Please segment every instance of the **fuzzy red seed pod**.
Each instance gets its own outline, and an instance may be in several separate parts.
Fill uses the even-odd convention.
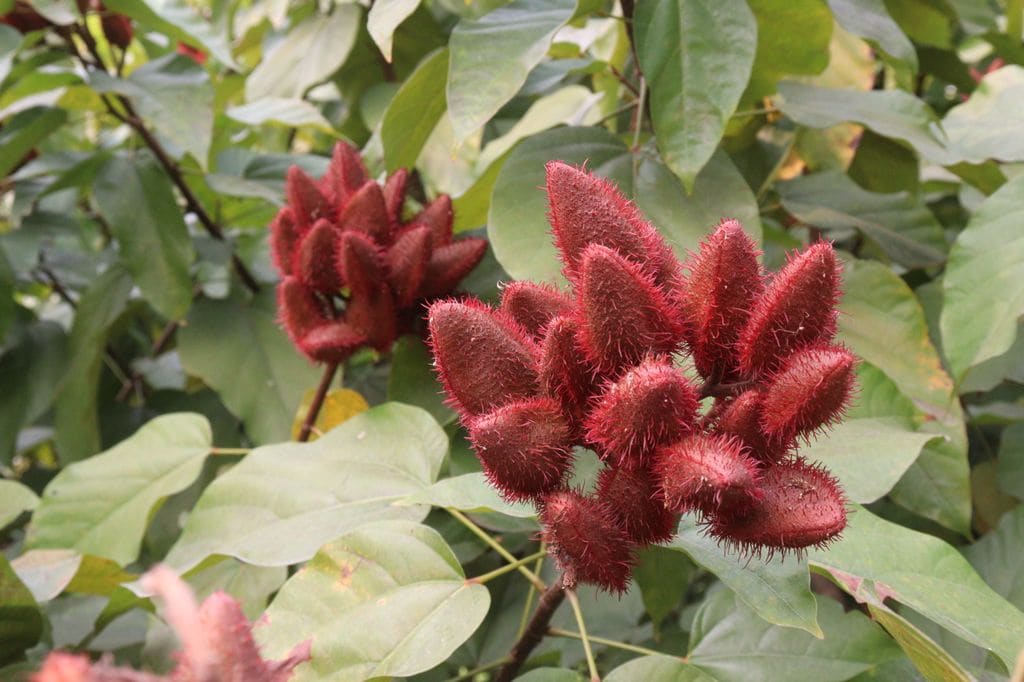
[[[472,420],[469,426],[470,441],[489,481],[509,501],[530,499],[559,488],[563,485],[573,461],[571,433],[557,402],[549,397],[527,399],[511,403]]]
[[[575,491],[563,490],[545,495],[539,513],[543,538],[564,574],[564,586],[571,588],[580,582],[596,585],[608,591],[621,593],[626,591],[635,562],[634,547],[625,531],[616,521],[614,515],[605,503],[591,497],[585,497]]]
[[[603,392],[591,401],[591,410],[585,421],[586,440],[593,444],[600,457],[613,466],[634,469],[644,466],[658,447],[674,442],[690,432],[694,425],[698,403],[696,390],[677,369],[667,362],[658,360],[647,360],[606,386]]]
[[[394,225],[398,225],[401,220],[402,210],[405,198],[408,179],[408,171],[404,168],[399,168],[394,173],[387,177],[382,190],[389,220]]]
[[[322,182],[323,193],[330,199],[335,208],[339,210],[347,202],[348,198],[367,182],[369,178],[359,153],[355,148],[345,142],[339,142],[334,147],[331,161]]]
[[[818,429],[838,420],[850,402],[855,380],[856,357],[842,346],[823,346],[804,349],[792,355],[773,378],[764,393],[764,404],[760,424],[767,435],[782,438],[809,435]]]
[[[275,267],[282,276],[293,274],[293,263],[300,238],[291,208],[285,207],[278,212],[271,224],[269,243],[271,259]]]
[[[337,251],[340,232],[331,222],[325,219],[319,219],[300,242],[296,259],[296,273],[308,288],[327,294],[334,294],[342,288],[342,281],[331,255]]]
[[[315,362],[339,362],[345,360],[361,345],[367,342],[367,338],[342,320],[332,320],[324,316],[313,294],[295,276],[288,276],[278,286],[278,310],[281,323],[292,341],[305,355]]]
[[[702,242],[698,252],[692,254],[688,262],[689,274],[681,290],[681,299],[688,339],[698,371],[704,376],[728,379],[735,365],[734,345],[747,321],[754,302],[764,289],[763,275],[757,259],[759,253],[754,242],[745,234],[740,223],[734,220],[723,220],[712,234]]]
[[[672,306],[650,276],[633,263],[607,247],[591,243],[586,249],[580,262],[577,290],[579,303],[580,343],[590,361],[602,372],[613,374],[638,363],[648,354],[670,354],[679,348],[681,330]]]
[[[126,48],[130,45],[133,35],[133,29],[130,18],[121,14],[106,12],[101,17],[101,27],[105,36],[110,43],[122,49]]]
[[[380,286],[384,277],[385,265],[377,246],[371,239],[361,232],[343,232],[338,240],[335,268],[344,285],[348,287],[353,297],[370,297]]]
[[[650,471],[643,469],[632,471],[608,467],[601,471],[598,478],[595,496],[607,505],[618,522],[625,530],[632,541],[640,545],[666,542],[672,538],[678,524],[678,515],[665,507],[658,493],[657,481]]]
[[[387,252],[386,260],[388,265],[388,280],[395,294],[400,307],[407,307],[418,298],[431,253],[431,242],[432,238],[430,228],[426,226],[414,226],[405,229]]]
[[[714,429],[716,433],[735,437],[740,439],[751,456],[762,463],[769,464],[781,461],[787,454],[793,444],[792,438],[770,437],[762,429],[761,420],[763,412],[763,396],[759,390],[752,389],[742,393],[729,402],[719,416]]]
[[[822,547],[836,538],[846,526],[846,502],[838,483],[824,468],[800,459],[794,459],[766,469],[760,483],[762,498],[747,514],[718,514],[711,519],[710,530],[712,534],[742,551],[758,554],[765,550],[771,555],[776,552],[813,546]]]
[[[319,189],[318,183],[297,166],[291,166],[287,173],[285,186],[287,202],[293,213],[294,218],[300,232],[304,232],[318,220],[322,218],[330,220],[334,218],[334,211],[328,200]]]
[[[756,462],[748,456],[742,443],[736,438],[720,435],[696,434],[658,451],[653,467],[666,508],[679,512],[697,510],[707,515],[723,509],[742,510],[758,499],[760,474]]]
[[[428,262],[419,297],[428,299],[447,294],[454,290],[458,284],[482,259],[487,248],[487,241],[481,238],[466,237],[435,249]]]
[[[582,424],[588,407],[587,403],[594,386],[591,368],[585,362],[582,352],[577,343],[578,325],[574,318],[565,316],[555,317],[547,326],[545,336],[542,342],[539,369],[539,377],[542,390],[548,395],[558,400],[574,430],[579,435],[582,431]]]
[[[350,196],[338,217],[338,225],[344,231],[362,232],[381,244],[389,243],[391,232],[391,225],[389,221],[387,208],[381,187],[376,182],[368,181]]]
[[[501,309],[525,328],[538,340],[543,338],[545,328],[554,317],[568,314],[572,307],[572,301],[564,294],[550,285],[523,281],[510,283],[503,288],[501,298]]]
[[[790,259],[785,267],[776,274],[762,297],[755,306],[737,344],[739,368],[744,375],[752,377],[777,368],[790,353],[819,341],[830,339],[835,331],[837,315],[836,308],[840,294],[840,269],[830,242],[818,242]]]
[[[387,351],[397,336],[397,323],[394,298],[389,287],[380,281],[371,291],[361,295],[353,296],[346,307],[344,319],[354,329],[365,337],[367,345],[380,352]]]
[[[369,339],[361,332],[343,320],[335,320],[313,329],[302,338],[297,344],[300,350],[314,362],[337,363],[343,362],[350,357],[358,350],[369,343]]]
[[[513,322],[478,301],[441,301],[429,306],[428,325],[437,370],[453,407],[465,417],[482,414],[508,403],[533,396],[537,391],[537,350],[525,331]]]
[[[551,161],[546,166],[546,181],[549,206],[549,220],[553,229],[556,245],[562,256],[567,277],[572,281],[576,280],[586,247],[597,244],[611,248],[638,265],[654,277],[655,282],[669,290],[678,280],[678,263],[665,242],[643,217],[635,205],[629,201],[608,181],[560,161]]]
[[[440,195],[426,206],[413,220],[414,223],[428,226],[431,230],[434,247],[437,248],[448,244],[452,241],[453,215],[451,198],[447,195]]]

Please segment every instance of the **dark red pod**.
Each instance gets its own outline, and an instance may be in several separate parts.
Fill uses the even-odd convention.
[[[582,352],[577,343],[578,326],[574,318],[560,316],[555,318],[547,325],[546,333],[541,346],[539,377],[542,390],[548,395],[559,400],[576,433],[582,433],[582,423],[586,413],[588,400],[594,387],[593,371],[585,362]]]
[[[678,522],[678,515],[665,507],[659,494],[657,481],[651,472],[646,469],[632,471],[607,467],[599,474],[595,496],[607,506],[632,541],[640,545],[667,542],[675,533]]]
[[[449,195],[441,195],[428,204],[412,221],[416,224],[424,225],[430,228],[433,239],[434,249],[452,242],[453,217],[452,203]]]
[[[770,437],[761,425],[764,409],[762,393],[755,388],[742,393],[730,401],[721,412],[715,425],[714,432],[737,437],[747,448],[751,456],[766,464],[777,462],[784,458],[794,443],[791,437]]]
[[[561,487],[573,463],[571,431],[556,401],[543,397],[523,400],[508,404],[472,420],[469,426],[470,440],[490,482],[505,498],[513,501],[533,498]]]
[[[708,514],[728,510],[732,513],[742,512],[760,497],[760,473],[756,462],[747,455],[741,441],[727,436],[696,434],[658,451],[653,467],[665,506],[680,513],[693,510]]]
[[[101,25],[104,35],[110,43],[122,49],[127,48],[130,44],[133,37],[133,28],[130,18],[124,15],[107,11],[102,14],[101,19]]]
[[[408,170],[401,168],[386,178],[382,191],[384,196],[388,217],[392,225],[398,225],[401,221],[403,205],[405,198],[408,179]]]
[[[414,226],[404,230],[387,252],[388,280],[401,307],[410,306],[419,296],[431,254],[432,235],[428,226]]]
[[[328,294],[338,293],[342,286],[342,279],[330,255],[336,252],[341,234],[333,224],[326,219],[319,219],[299,243],[297,257],[296,272],[305,285],[316,291]]]
[[[533,335],[538,340],[542,339],[545,328],[554,317],[567,314],[571,311],[572,301],[564,294],[552,286],[525,281],[509,283],[503,288],[501,298],[501,309]]]
[[[542,536],[560,569],[564,572],[563,584],[570,588],[581,582],[595,585],[612,592],[626,592],[635,560],[634,547],[626,532],[617,522],[613,513],[606,504],[592,497],[586,497],[574,491],[562,490],[545,495],[539,513],[539,519],[542,525]]]
[[[383,284],[385,270],[385,266],[377,245],[362,232],[343,232],[338,240],[336,261],[332,263],[341,280],[353,297],[372,297]],[[381,315],[386,311],[381,310]]]
[[[304,233],[320,218],[332,220],[334,216],[334,210],[327,199],[319,189],[318,183],[297,166],[291,166],[287,172],[285,188],[288,205],[292,211],[295,222],[300,233]]]
[[[486,239],[466,237],[434,249],[428,263],[421,287],[420,298],[433,298],[450,293],[457,285],[482,259],[487,247]]]
[[[287,277],[278,285],[278,310],[281,323],[292,341],[313,362],[341,362],[348,358],[354,351],[367,342],[367,337],[342,320],[331,319],[325,316],[317,299],[296,277]]]
[[[790,438],[807,435],[838,420],[849,404],[854,387],[856,360],[852,353],[840,346],[823,346],[804,349],[794,354],[788,359],[765,390],[761,426],[767,435],[777,438]]]
[[[347,202],[350,197],[369,180],[368,175],[359,153],[355,148],[345,142],[340,142],[335,145],[332,154],[332,158],[322,182],[322,193],[329,198],[336,211],[340,210]],[[393,177],[397,176],[405,171],[399,171]],[[401,189],[405,190],[403,181]]]
[[[296,225],[293,213],[290,208],[284,207],[278,212],[270,226],[270,236],[269,243],[271,259],[275,267],[282,276],[293,274],[293,263],[300,239],[300,234]]]
[[[397,337],[397,321],[394,300],[390,289],[384,282],[379,282],[372,290],[363,294],[352,296],[347,305],[344,316],[345,321],[354,329],[366,338],[366,344],[379,352],[386,352]]]
[[[388,218],[388,211],[382,189],[376,182],[368,181],[351,195],[338,216],[338,225],[343,230],[363,233],[378,243],[388,243],[391,232],[391,224]]]

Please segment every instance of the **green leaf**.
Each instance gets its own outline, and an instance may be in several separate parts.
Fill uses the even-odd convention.
[[[817,606],[809,587],[807,564],[792,561],[786,562],[779,558],[767,562],[757,558],[749,558],[727,553],[717,540],[703,533],[691,515],[683,516],[676,536],[668,546],[685,552],[697,563],[714,574],[767,622],[803,630],[818,638],[823,635],[817,620]]]
[[[920,268],[940,264],[945,260],[946,242],[942,226],[920,199],[907,192],[880,194],[864,190],[845,174],[837,171],[826,171],[796,178],[776,186],[784,207],[804,223],[826,230],[858,229],[875,242],[895,261],[910,268]]]
[[[443,85],[447,77],[449,61],[448,49],[441,49],[426,57],[398,90],[385,111],[381,125],[381,136],[386,168],[389,173],[403,167],[410,168],[414,166],[424,146],[446,109]]]
[[[986,75],[967,101],[951,109],[943,118],[942,125],[950,140],[950,145],[962,161],[981,163],[989,158],[1004,161],[1024,161],[1024,144],[1012,125],[1024,115],[1024,67],[1010,64]]]
[[[823,463],[839,479],[848,498],[854,502],[867,503],[875,501],[887,494],[917,458],[923,445],[932,439],[939,438],[938,434],[916,432],[912,420],[893,417],[883,418],[848,419],[833,427],[827,434],[800,451],[801,456]]]
[[[420,337],[413,335],[404,335],[393,345],[387,392],[388,400],[402,402],[420,407],[426,410],[441,424],[448,424],[455,418],[455,412],[444,403],[444,393],[433,367],[433,359],[429,349]]]
[[[886,599],[894,599],[970,642],[993,652],[1008,665],[1013,664],[1024,640],[1024,614],[993,591],[954,548],[936,537],[908,529],[882,519],[856,506],[851,512],[841,539],[826,550],[815,550],[808,555],[811,563],[831,573],[841,587],[859,600],[877,604]]]
[[[852,259],[845,264],[844,281],[846,292],[841,303],[840,338],[858,355],[885,373],[929,418],[920,431],[940,434],[945,438],[927,445],[892,493],[897,502],[923,515],[964,534],[969,532],[971,518],[966,435],[962,408],[953,391],[952,381],[943,369],[937,352],[929,339],[927,326],[920,303],[903,280],[882,263]]]
[[[266,612],[267,624],[253,630],[265,657],[281,658],[295,645],[312,638],[312,660],[295,669],[293,681],[406,677],[427,670],[445,661],[480,625],[491,603],[486,587],[467,581],[452,551],[435,530],[409,521],[383,521],[352,530],[321,548],[309,563],[284,585]]]
[[[83,555],[73,550],[61,549],[39,549],[28,551],[14,559],[11,565],[39,603],[52,600],[66,590],[70,592],[108,596],[123,583],[134,580],[139,576],[124,571],[115,561],[89,555]]]
[[[392,46],[395,29],[416,10],[421,0],[378,0],[371,5],[367,19],[367,30],[388,63],[392,61]]]
[[[33,107],[19,113],[8,121],[0,132],[0,177],[6,177],[9,172],[19,164],[34,147],[60,127],[67,121],[67,112],[63,109],[44,107]]]
[[[757,23],[745,0],[675,0],[668,2],[638,4],[634,20],[634,31],[637,55],[650,89],[650,108],[658,146],[665,163],[682,181],[688,192],[692,192],[697,175],[713,154],[740,100],[751,74],[758,38]]]
[[[424,504],[476,513],[498,513],[519,518],[532,518],[536,513],[532,504],[522,503],[513,504],[504,501],[486,479],[483,473],[476,472],[443,479],[423,490],[416,492],[402,500],[401,504]]]
[[[188,487],[196,479],[211,448],[211,429],[206,417],[188,412],[155,417],[129,438],[103,453],[66,467],[46,487],[28,530],[27,545],[32,548],[74,549],[82,553],[112,559],[123,566],[135,560],[152,511],[161,500]]]
[[[610,671],[603,679],[607,682],[633,682],[637,680],[643,680],[647,682],[716,682],[715,678],[695,666],[689,664],[677,657],[649,655],[636,658]]]
[[[583,682],[584,678],[577,672],[564,668],[539,667],[541,668],[534,668],[524,674],[519,675],[515,678],[515,682]],[[610,677],[606,677],[605,680],[610,680]]]
[[[561,265],[551,240],[550,227],[546,219],[547,199],[544,190],[544,163],[555,158],[575,164],[586,162],[588,169],[614,181],[627,197],[635,197],[637,203],[682,258],[725,216],[738,218],[755,239],[761,238],[755,199],[742,177],[723,152],[716,153],[698,177],[694,193],[688,197],[678,179],[661,161],[644,156],[636,159],[637,171],[635,181],[632,172],[634,159],[625,145],[602,127],[555,128],[522,141],[510,154],[503,166],[494,187],[488,222],[488,235],[498,261],[513,278],[561,282]]]
[[[969,369],[985,360],[1002,354],[1012,346],[1017,333],[1018,318],[1024,313],[1024,236],[1018,228],[1024,216],[1024,176],[1018,176],[1007,183],[987,199],[975,213],[965,229],[960,232],[951,250],[943,282],[943,307],[940,320],[943,350],[958,384],[963,379]]]
[[[229,108],[225,113],[228,117],[245,124],[254,126],[271,123],[295,128],[308,127],[330,134],[334,134],[334,130],[318,109],[313,104],[301,99],[267,97],[242,105]]]
[[[0,663],[4,663],[33,645],[39,640],[43,631],[43,617],[36,602],[27,588],[19,579],[11,567],[6,557],[0,554]]]
[[[33,423],[49,409],[68,364],[67,339],[62,327],[54,322],[45,321],[33,323],[22,329],[17,329],[6,342],[7,349],[0,359],[0,386],[4,387],[0,395],[0,463],[9,463],[16,450],[18,435],[21,429]],[[0,522],[0,526],[5,525],[9,520]]]
[[[709,597],[695,616],[688,662],[708,672],[721,682],[786,679],[794,681],[823,682],[845,680],[878,664],[899,656],[899,650],[886,634],[858,611],[844,613],[841,604],[829,599],[818,600],[817,607],[824,636],[819,640],[804,632],[769,624],[755,617],[751,609],[728,591],[722,590]]]
[[[197,44],[209,52],[226,66],[239,71],[243,69],[233,59],[226,35],[221,27],[215,27],[203,19],[192,6],[183,0],[105,0],[104,5],[110,11],[126,15],[143,25],[154,29],[170,38],[180,40],[193,45]]]
[[[659,630],[661,622],[679,606],[696,571],[694,563],[683,553],[668,547],[650,545],[638,551],[638,563],[634,571],[634,579],[641,592],[645,608],[656,634]]]
[[[757,47],[751,79],[743,98],[745,102],[757,103],[760,99],[775,92],[778,81],[786,75],[797,74],[817,74],[825,69],[829,62],[829,46],[832,34],[833,18],[824,0],[747,0],[757,22]]]
[[[883,91],[879,90],[865,91],[831,89],[787,81],[779,84],[779,93],[783,99],[777,104],[784,113],[802,125],[814,128],[827,128],[845,122],[860,123],[880,135],[900,140],[915,149],[928,160],[942,164],[955,163],[958,159],[947,147],[948,142],[933,111],[920,99],[907,92],[896,90]]]
[[[362,20],[362,8],[357,4],[338,4],[328,16],[315,13],[290,29],[285,37],[264,55],[262,60],[246,79],[245,91],[247,102],[269,97],[301,98],[307,89],[326,80],[345,63],[355,43]]]
[[[326,542],[369,521],[388,519],[422,520],[429,508],[422,506],[396,506],[394,502],[430,485],[436,478],[447,449],[447,437],[424,410],[391,402],[353,417],[310,444],[280,443],[255,449],[229,471],[215,480],[203,493],[187,521],[181,537],[169,553],[165,561],[183,572],[214,554],[233,556],[247,563],[263,566],[290,565],[309,559]]]
[[[893,59],[904,64],[907,70],[913,73],[918,71],[917,54],[913,44],[893,18],[889,14],[884,0],[828,0],[828,5],[837,22],[847,31],[866,40],[870,41]]]
[[[247,433],[257,444],[286,440],[291,432],[292,418],[306,390],[316,385],[321,372],[297,352],[276,322],[276,304],[273,290],[265,289],[251,301],[245,303],[237,296],[222,300],[198,299],[191,308],[187,323],[178,333],[178,349],[182,364],[186,371],[201,378],[218,393],[226,406],[245,423]]]
[[[134,160],[124,157],[111,157],[99,170],[94,186],[94,195],[99,208],[119,244],[121,261],[155,309],[170,320],[180,320],[188,310],[192,300],[192,286],[189,270],[195,255],[183,218],[166,175],[154,160],[146,159]]]
[[[20,482],[7,480],[0,480],[0,529],[13,521],[25,511],[31,511],[37,507],[39,499],[32,490]]]
[[[1016,423],[1003,430],[1001,437],[998,455],[998,477],[1001,489],[1019,499],[1024,501],[1024,423]]]
[[[566,24],[575,12],[576,0],[513,0],[476,20],[461,19],[452,32],[449,44],[451,53],[447,84],[447,97],[449,112],[456,141],[463,140],[482,126],[520,90],[531,70],[545,57],[555,33]]]
[[[886,5],[890,14],[914,42],[923,45],[944,48],[952,48],[953,18],[952,13],[947,10],[948,5],[927,0],[886,0]]]
[[[977,542],[965,548],[964,553],[967,559],[986,583],[996,592],[1019,609],[1024,610],[1024,573],[1020,570],[1024,557],[1024,506],[1019,506],[1003,515],[995,530],[985,535]]]
[[[69,339],[69,355],[71,359],[55,403],[55,437],[57,453],[63,463],[73,462],[95,454],[100,448],[97,395],[106,341],[112,327],[125,310],[133,284],[131,277],[118,265],[114,265],[97,278],[79,300]]]
[[[952,656],[922,631],[900,615],[882,604],[869,604],[868,608],[873,619],[889,632],[927,680],[939,680],[953,682],[971,682],[975,680]]]

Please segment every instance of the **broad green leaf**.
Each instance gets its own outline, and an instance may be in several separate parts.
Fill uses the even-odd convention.
[[[68,364],[67,338],[60,324],[46,321],[33,323],[21,329],[16,329],[6,341],[7,349],[0,358],[0,386],[4,387],[0,395],[0,463],[9,463],[15,452],[19,431],[43,415],[51,406],[58,387]],[[0,522],[1,527],[9,520]]]
[[[312,661],[297,667],[292,680],[359,680],[383,677],[404,677],[428,670],[441,663],[477,629],[490,605],[489,591],[484,586],[467,581],[454,555],[437,531],[410,521],[383,521],[352,530],[321,548],[306,566],[284,585],[266,612],[267,624],[253,631],[265,656],[280,657],[302,641],[312,639]]]
[[[1004,515],[995,530],[983,536],[980,540],[964,549],[965,556],[978,573],[991,588],[1019,609],[1024,610],[1024,573],[1020,569],[1024,560],[1024,506],[1019,506]]]
[[[917,54],[913,44],[888,12],[884,0],[828,0],[828,5],[837,22],[848,32],[870,41],[893,59],[903,63],[910,72],[917,72],[918,68]]]
[[[539,667],[541,668],[534,668],[523,674],[519,675],[515,678],[515,682],[584,682],[583,676],[578,672],[564,668]],[[610,680],[610,677],[605,677],[604,680]]]
[[[1024,423],[1017,423],[1009,426],[1002,431],[998,455],[998,476],[1001,489],[1019,499],[1024,501]]]
[[[195,255],[183,218],[166,175],[154,160],[141,158],[137,160],[116,156],[110,158],[99,170],[94,186],[94,197],[120,247],[120,258],[148,301],[163,315],[171,320],[178,320],[184,317],[192,301],[192,285],[189,270]]]
[[[941,48],[951,48],[954,25],[953,16],[944,3],[938,3],[927,0],[886,0],[886,5],[890,14],[913,41],[918,44]]]
[[[43,617],[36,602],[27,588],[18,578],[4,555],[0,554],[0,662],[6,662],[13,657],[20,657],[21,652],[36,644],[43,632]]]
[[[484,226],[487,222],[493,188],[500,172],[510,153],[508,151],[505,155],[491,163],[468,189],[453,199],[453,209],[454,215],[453,232],[458,233]]]
[[[638,551],[638,561],[633,574],[635,583],[640,589],[645,609],[651,620],[652,625],[657,635],[662,621],[679,606],[690,584],[691,579],[697,571],[694,562],[685,554],[668,547],[652,545]]]
[[[420,0],[378,0],[371,5],[367,19],[367,30],[388,63],[392,61],[392,46],[395,29],[412,14],[420,4]]]
[[[112,327],[125,310],[133,284],[132,279],[122,267],[114,265],[97,278],[85,292],[79,301],[69,339],[69,363],[55,403],[55,437],[57,454],[63,463],[76,461],[94,454],[100,449],[97,394],[106,341]]]
[[[16,519],[23,512],[35,509],[39,501],[38,496],[29,488],[20,482],[8,480],[0,480],[0,529]]]
[[[634,159],[624,144],[603,128],[555,128],[524,140],[512,151],[502,167],[494,187],[488,221],[488,235],[498,261],[513,278],[561,282],[561,266],[551,239],[545,190],[544,163],[555,158],[578,165],[586,161],[588,170],[613,180],[627,197],[636,197],[637,203],[682,258],[725,216],[739,218],[754,239],[760,239],[760,227],[755,200],[746,183],[724,153],[716,153],[700,174],[693,195],[687,196],[678,178],[659,161],[645,156],[635,159],[637,167],[636,179],[632,173]]]
[[[271,123],[291,127],[310,127],[332,135],[334,132],[330,124],[313,104],[301,99],[267,97],[245,104],[229,108],[225,113],[229,117],[244,124],[256,126]]]
[[[39,603],[50,601],[66,590],[70,592],[108,596],[123,583],[137,579],[136,575],[126,572],[115,561],[90,555],[83,555],[73,549],[36,549],[23,553],[11,562],[12,567]]]
[[[821,462],[839,479],[848,498],[854,502],[867,503],[875,501],[887,494],[917,458],[924,443],[941,436],[933,433],[915,432],[913,420],[893,417],[882,418],[848,419],[836,425],[809,446],[800,449],[801,456]]]
[[[1024,142],[1014,124],[1024,116],[1024,67],[1010,64],[986,75],[967,101],[951,109],[943,118],[942,125],[949,139],[949,144],[960,161],[981,163],[988,159],[996,159],[1002,161],[1024,161]]]
[[[401,167],[410,168],[414,166],[424,146],[446,109],[443,85],[448,74],[449,54],[448,49],[442,49],[427,57],[400,87],[385,111],[381,125],[381,139],[384,151],[385,165],[389,173]]]
[[[830,599],[817,600],[818,614],[824,636],[819,640],[804,632],[767,623],[755,617],[751,609],[727,590],[722,590],[709,597],[695,617],[688,662],[712,674],[719,682],[785,680],[814,682],[841,681],[900,655],[899,650],[883,631],[858,611],[844,613],[841,605]]]
[[[757,22],[745,0],[674,0],[669,2],[640,3],[635,13],[633,31],[635,36],[637,56],[650,89],[650,108],[658,147],[666,164],[682,181],[688,192],[692,192],[697,175],[715,151],[748,83],[758,42]]]
[[[975,213],[965,229],[960,232],[951,250],[943,282],[943,307],[940,320],[943,350],[956,380],[961,381],[969,369],[985,360],[1002,354],[1011,347],[1017,334],[1018,320],[1024,312],[1024,237],[1019,228],[1024,215],[1024,176],[1018,176],[1007,183],[987,199]]]
[[[186,371],[201,378],[218,393],[226,406],[245,423],[247,434],[258,444],[284,440],[289,437],[293,416],[306,390],[316,385],[321,372],[296,351],[275,321],[276,305],[273,290],[266,289],[251,301],[245,302],[238,296],[222,300],[198,299],[191,308],[187,324],[178,333],[178,349],[182,364]]]
[[[637,680],[643,680],[647,682],[716,682],[716,679],[697,667],[689,664],[678,657],[649,655],[636,658],[610,671],[603,679],[607,682],[633,682]]]
[[[223,559],[201,570],[189,574],[186,579],[190,586],[195,590],[197,600],[202,600],[216,591],[224,591],[239,600],[247,617],[251,620],[257,620],[265,611],[270,597],[279,590],[288,577],[288,569],[284,567],[264,567],[252,566],[233,559]]]
[[[206,418],[198,414],[179,413],[155,417],[129,438],[103,453],[66,467],[46,487],[28,530],[27,545],[32,548],[74,549],[82,553],[112,559],[123,566],[135,560],[152,511],[161,500],[193,484],[211,447],[211,430]]]
[[[214,26],[201,17],[193,7],[183,0],[105,0],[104,5],[108,10],[127,15],[144,26],[152,28],[167,36],[193,45],[197,44],[209,52],[226,66],[238,70],[242,69],[234,60],[224,31],[221,26]]]
[[[908,529],[882,519],[856,506],[851,512],[841,539],[825,550],[813,550],[808,557],[812,564],[829,572],[845,590],[860,600],[878,603],[886,599],[894,599],[966,640],[993,652],[1008,665],[1012,665],[1024,641],[1024,614],[993,591],[954,548],[936,537]]]
[[[778,558],[768,561],[728,553],[717,540],[708,536],[700,529],[692,515],[683,516],[676,536],[668,546],[685,552],[697,563],[713,573],[732,590],[763,619],[767,622],[803,630],[816,637],[822,637],[822,632],[817,619],[817,606],[809,587],[807,564]]]
[[[575,12],[576,0],[513,0],[476,20],[462,19],[453,30],[449,41],[450,59],[447,83],[448,108],[456,141],[462,141],[480,128],[506,103],[513,97],[526,81],[529,72],[545,57],[555,33],[566,24]]]
[[[4,177],[23,160],[26,155],[39,143],[63,125],[67,120],[67,113],[64,109],[45,107],[34,107],[21,112],[5,123],[0,135],[0,177]]]
[[[387,392],[388,399],[417,406],[427,410],[440,424],[447,424],[455,418],[455,412],[444,403],[444,392],[438,380],[430,350],[421,338],[413,335],[404,335],[393,345]]]
[[[742,101],[756,104],[762,98],[775,92],[778,81],[786,75],[799,74],[817,74],[824,70],[829,62],[829,47],[834,21],[824,0],[747,0],[757,22],[757,47],[751,78]]]
[[[937,352],[929,339],[927,326],[920,303],[902,279],[881,263],[862,260],[846,262],[844,274],[845,295],[841,303],[840,338],[861,357],[886,374],[899,388],[928,418],[920,431],[941,434],[943,439],[927,445],[892,493],[896,502],[966,535],[970,527],[969,473],[966,459],[967,445],[962,409],[953,391],[953,383],[943,369]]]
[[[286,36],[264,55],[262,60],[246,79],[246,101],[253,101],[268,97],[301,98],[307,89],[324,81],[344,64],[355,43],[361,21],[362,7],[354,3],[337,5],[329,15],[313,14],[289,30]]]
[[[75,4],[69,0],[33,0],[32,5],[33,9],[48,19],[55,24],[63,26],[73,23],[79,18],[79,14],[76,10]]]
[[[203,493],[189,517],[180,538],[165,561],[178,570],[188,570],[210,555],[227,555],[258,566],[290,565],[309,559],[325,543],[366,522],[384,519],[422,520],[429,508],[422,506],[396,506],[394,502],[430,485],[436,478],[447,449],[447,438],[438,425],[421,409],[390,402],[353,417],[312,443],[280,443],[255,449],[229,471],[215,480]]]
[[[927,680],[939,680],[953,682],[973,682],[974,678],[945,650],[923,632],[899,614],[882,604],[869,603],[868,608],[872,618],[888,631]]]
[[[839,90],[787,81],[779,84],[779,94],[783,97],[778,105],[785,114],[802,125],[814,128],[828,128],[844,122],[860,123],[881,135],[899,140],[909,145],[927,159],[940,164],[955,163],[958,159],[947,147],[948,142],[933,111],[920,99],[900,90],[874,91]]]
[[[498,513],[520,518],[530,518],[537,514],[532,504],[522,503],[509,503],[503,500],[494,488],[488,482],[483,473],[477,472],[446,478],[435,483],[428,488],[414,493],[401,501],[402,504],[426,504],[476,513]]]
[[[776,185],[784,208],[805,223],[826,230],[857,229],[873,240],[895,261],[910,268],[918,268],[941,264],[945,259],[946,242],[942,226],[920,199],[906,192],[880,194],[864,190],[845,174],[835,171],[827,171],[799,177]]]

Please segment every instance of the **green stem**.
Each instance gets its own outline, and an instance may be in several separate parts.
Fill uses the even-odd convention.
[[[210,451],[211,455],[227,456],[240,455],[245,455],[249,453],[251,449],[249,448],[231,448],[213,447]]]
[[[478,537],[510,563],[516,563],[519,561],[499,543],[471,520],[457,509],[451,508],[445,508],[449,513]],[[538,576],[522,565],[518,565],[516,569],[534,585],[538,589],[542,591],[547,589],[547,585]]]
[[[545,551],[540,551],[511,563],[506,564],[492,571],[470,579],[469,581],[475,583],[484,584],[495,578],[499,577],[528,563],[536,559],[544,556]]]
[[[606,638],[590,635],[589,640],[594,643],[610,647],[645,655],[665,655],[664,653],[644,647]],[[550,628],[547,633],[552,636],[559,637],[577,639],[582,639],[581,633],[574,632],[557,628]]]
[[[530,615],[530,611],[534,597],[537,593],[535,586],[531,583],[524,606],[519,627],[517,631],[517,640],[522,637],[528,624]],[[544,557],[543,554],[537,561],[533,569],[533,573],[539,576],[543,567]],[[541,542],[540,550],[546,554],[546,543]]]
[[[600,678],[587,632],[583,616],[575,590],[571,589],[567,589],[566,594],[571,606],[579,628],[579,638],[582,642],[588,667],[591,677],[591,682],[599,682]]]

